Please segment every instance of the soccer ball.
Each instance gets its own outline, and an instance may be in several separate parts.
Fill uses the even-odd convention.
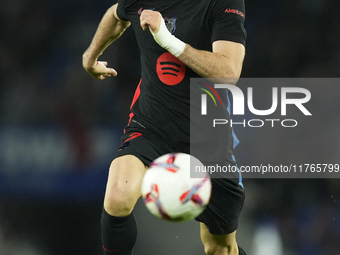
[[[203,165],[198,159],[188,154],[182,153],[169,153],[158,158],[151,164],[144,177],[142,185],[142,195],[147,209],[155,216],[162,219],[175,222],[183,222],[195,218],[203,212],[209,201],[211,194],[211,182],[208,174],[204,174],[205,178],[190,178],[190,166],[194,167],[198,165],[202,169]]]

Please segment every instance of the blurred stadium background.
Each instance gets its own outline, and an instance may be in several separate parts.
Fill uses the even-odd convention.
[[[139,78],[140,71],[138,51],[132,29],[128,31],[106,51],[103,57],[119,73],[118,77],[99,82],[93,79],[82,69],[81,58],[91,39],[104,12],[115,2],[103,1],[76,0],[72,1],[15,0],[1,2],[0,13],[0,239],[0,255],[41,255],[101,254],[99,222],[108,167],[113,153],[119,142],[122,127],[127,123],[130,103]],[[340,255],[340,179],[249,179],[244,181],[247,193],[247,197],[241,220],[238,241],[247,250],[249,255]],[[247,19],[246,28],[248,32],[247,51],[242,77],[340,77],[340,2],[336,0],[246,0]],[[315,160],[322,154],[323,163],[339,163],[340,147],[338,107],[326,107],[331,102],[339,100],[339,88],[332,90],[321,89],[317,93],[326,101],[317,103],[324,125],[315,123],[301,133],[277,133],[265,129],[261,131],[237,128],[236,132],[241,141],[236,154],[240,165],[252,165],[269,159],[272,163],[281,164],[283,155],[294,155],[297,159],[302,155],[305,162]],[[198,224],[194,221],[183,224],[168,224],[152,217],[139,201],[135,211],[140,230],[136,251],[138,255],[185,255],[204,254],[199,238]],[[314,143],[319,134],[323,130],[323,143]]]

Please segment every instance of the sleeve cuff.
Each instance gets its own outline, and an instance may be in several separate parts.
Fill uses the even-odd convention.
[[[243,44],[245,47],[246,43],[246,38],[245,38],[242,36],[234,34],[226,33],[216,33],[212,35],[212,39],[211,41],[212,43],[216,41],[221,40],[230,41]]]

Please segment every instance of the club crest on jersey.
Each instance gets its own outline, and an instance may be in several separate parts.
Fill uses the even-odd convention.
[[[167,28],[171,34],[175,34],[174,33],[176,30],[177,25],[176,24],[177,18],[164,18],[165,24]]]

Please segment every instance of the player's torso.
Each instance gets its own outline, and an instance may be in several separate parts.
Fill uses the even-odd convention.
[[[140,95],[133,109],[136,115],[140,115],[145,118],[144,121],[151,121],[164,127],[172,123],[171,129],[188,136],[189,129],[190,101],[190,78],[199,76],[170,53],[165,50],[158,45],[149,31],[143,31],[140,25],[140,15],[143,10],[148,9],[159,11],[162,15],[169,31],[179,39],[197,49],[211,51],[212,16],[210,14],[210,8],[211,0],[182,0],[168,1],[162,0],[152,1],[124,0],[124,12],[134,30],[141,53],[142,77],[142,81],[140,85]]]
[[[167,1],[163,0],[157,1],[143,1],[134,0],[130,1],[125,1],[125,12],[132,24],[141,53],[143,71],[157,83],[161,85],[173,86],[178,85],[184,80],[187,88],[189,80],[187,78],[199,76],[191,70],[184,66],[174,57],[155,42],[149,31],[143,31],[140,25],[140,15],[143,10],[148,9],[159,11],[162,15],[169,31],[179,39],[197,49],[206,50],[211,51],[211,31],[209,19],[209,0],[185,0]],[[176,70],[164,69],[168,72],[161,71],[165,64],[160,62],[168,62],[168,67]]]

